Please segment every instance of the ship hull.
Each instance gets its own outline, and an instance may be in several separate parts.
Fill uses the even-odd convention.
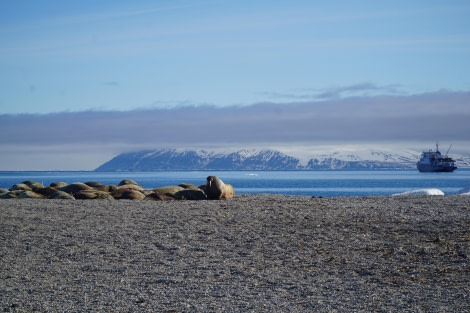
[[[419,164],[417,165],[419,172],[453,172],[453,171],[458,168],[454,166],[443,167],[441,166],[436,166]]]

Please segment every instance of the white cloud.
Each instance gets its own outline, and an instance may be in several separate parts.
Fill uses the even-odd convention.
[[[37,158],[55,160],[47,169],[66,169],[68,163],[73,169],[95,168],[112,156],[122,152],[165,147],[192,148],[205,148],[225,150],[254,147],[259,148],[278,148],[282,151],[297,150],[299,155],[303,149],[322,145],[331,146],[348,144],[355,145],[379,145],[424,143],[418,149],[432,148],[435,140],[445,143],[468,142],[470,111],[470,92],[439,91],[425,94],[406,96],[390,96],[358,97],[318,102],[264,103],[241,107],[220,107],[206,106],[126,111],[91,111],[70,113],[6,115],[0,115],[0,133],[7,134],[0,138],[1,154],[0,158],[1,170],[26,169],[27,165],[38,164]],[[45,160],[41,166],[48,167]]]

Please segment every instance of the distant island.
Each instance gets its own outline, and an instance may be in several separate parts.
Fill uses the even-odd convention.
[[[303,163],[299,159],[276,150],[267,149],[258,151],[250,150],[243,150],[227,153],[218,153],[202,150],[155,149],[121,154],[98,167],[94,171],[173,171],[212,170],[239,170],[254,171],[265,170],[269,171],[280,170],[350,170],[373,169],[408,169],[415,168],[419,153],[393,154],[381,151],[371,151],[369,156],[361,156],[350,153],[346,154],[336,153],[318,155]],[[467,168],[470,160],[462,160],[466,162]]]

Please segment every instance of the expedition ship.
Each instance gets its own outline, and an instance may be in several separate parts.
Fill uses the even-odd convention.
[[[456,169],[455,162],[452,158],[448,157],[447,154],[451,147],[443,157],[438,149],[438,145],[436,142],[436,151],[431,150],[427,152],[423,152],[418,162],[417,163],[417,167],[420,172],[452,172]]]

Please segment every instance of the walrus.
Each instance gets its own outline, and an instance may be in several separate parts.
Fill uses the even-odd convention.
[[[0,199],[7,199],[18,198],[19,194],[20,194],[25,191],[23,190],[15,190],[11,191],[6,192],[8,193],[3,193],[0,195]]]
[[[177,192],[183,190],[184,190],[184,188],[180,186],[166,186],[164,187],[154,188],[153,191],[159,194],[162,194],[175,199],[178,199],[176,195]]]
[[[175,195],[177,200],[205,200],[207,199],[207,195],[200,189],[185,189],[176,192]]]
[[[67,192],[61,191],[60,190],[52,194],[47,198],[50,199],[66,199],[75,200],[75,198]]]
[[[31,191],[32,189],[31,187],[23,183],[18,183],[20,184],[15,184],[8,190],[11,191],[19,190],[24,191]]]
[[[140,185],[137,182],[131,179],[124,179],[122,180],[121,180],[119,184],[118,185],[118,186],[129,185]]]
[[[54,188],[58,188],[56,189],[64,187],[68,185],[68,183],[64,182],[52,182],[49,186]]]
[[[36,189],[34,190],[35,192],[42,195],[46,197],[48,197],[54,193],[58,191],[59,190],[53,187],[48,187],[50,186],[42,188]]]
[[[92,190],[93,188],[83,183],[77,182],[75,183],[73,183],[57,189],[59,189],[59,190],[73,195],[74,194],[80,191],[85,190]]]
[[[113,196],[107,192],[102,191],[98,190],[82,190],[74,194],[75,199],[81,199],[79,200],[90,199],[97,199],[110,200],[114,200]]]
[[[130,189],[142,192],[142,191],[146,189],[145,188],[139,185],[135,184],[123,184],[125,185],[120,185],[119,184],[118,189]]]
[[[109,192],[109,186],[107,185],[103,185],[102,183],[93,181],[83,183],[91,187],[95,190]]]
[[[23,198],[23,199],[27,198],[34,199],[40,199],[44,198],[44,196],[35,192],[31,191],[25,191],[19,194],[18,193],[18,198]]]
[[[234,191],[233,186],[229,184],[225,184],[222,180],[215,176],[208,176],[204,190],[207,195],[208,199],[222,199],[233,198],[234,196]]]
[[[28,186],[34,191],[36,189],[44,188],[44,186],[43,184],[33,180],[25,180],[27,181],[23,181],[22,184],[26,184]]]
[[[151,193],[146,195],[145,199],[144,200],[162,201],[173,200],[177,200],[173,197],[167,196],[168,195],[161,194],[157,192],[153,192]]]
[[[123,199],[132,200],[142,200],[146,197],[145,196],[142,192],[132,189],[126,188],[120,188],[115,190],[110,194],[114,197],[112,198],[119,200]]]

